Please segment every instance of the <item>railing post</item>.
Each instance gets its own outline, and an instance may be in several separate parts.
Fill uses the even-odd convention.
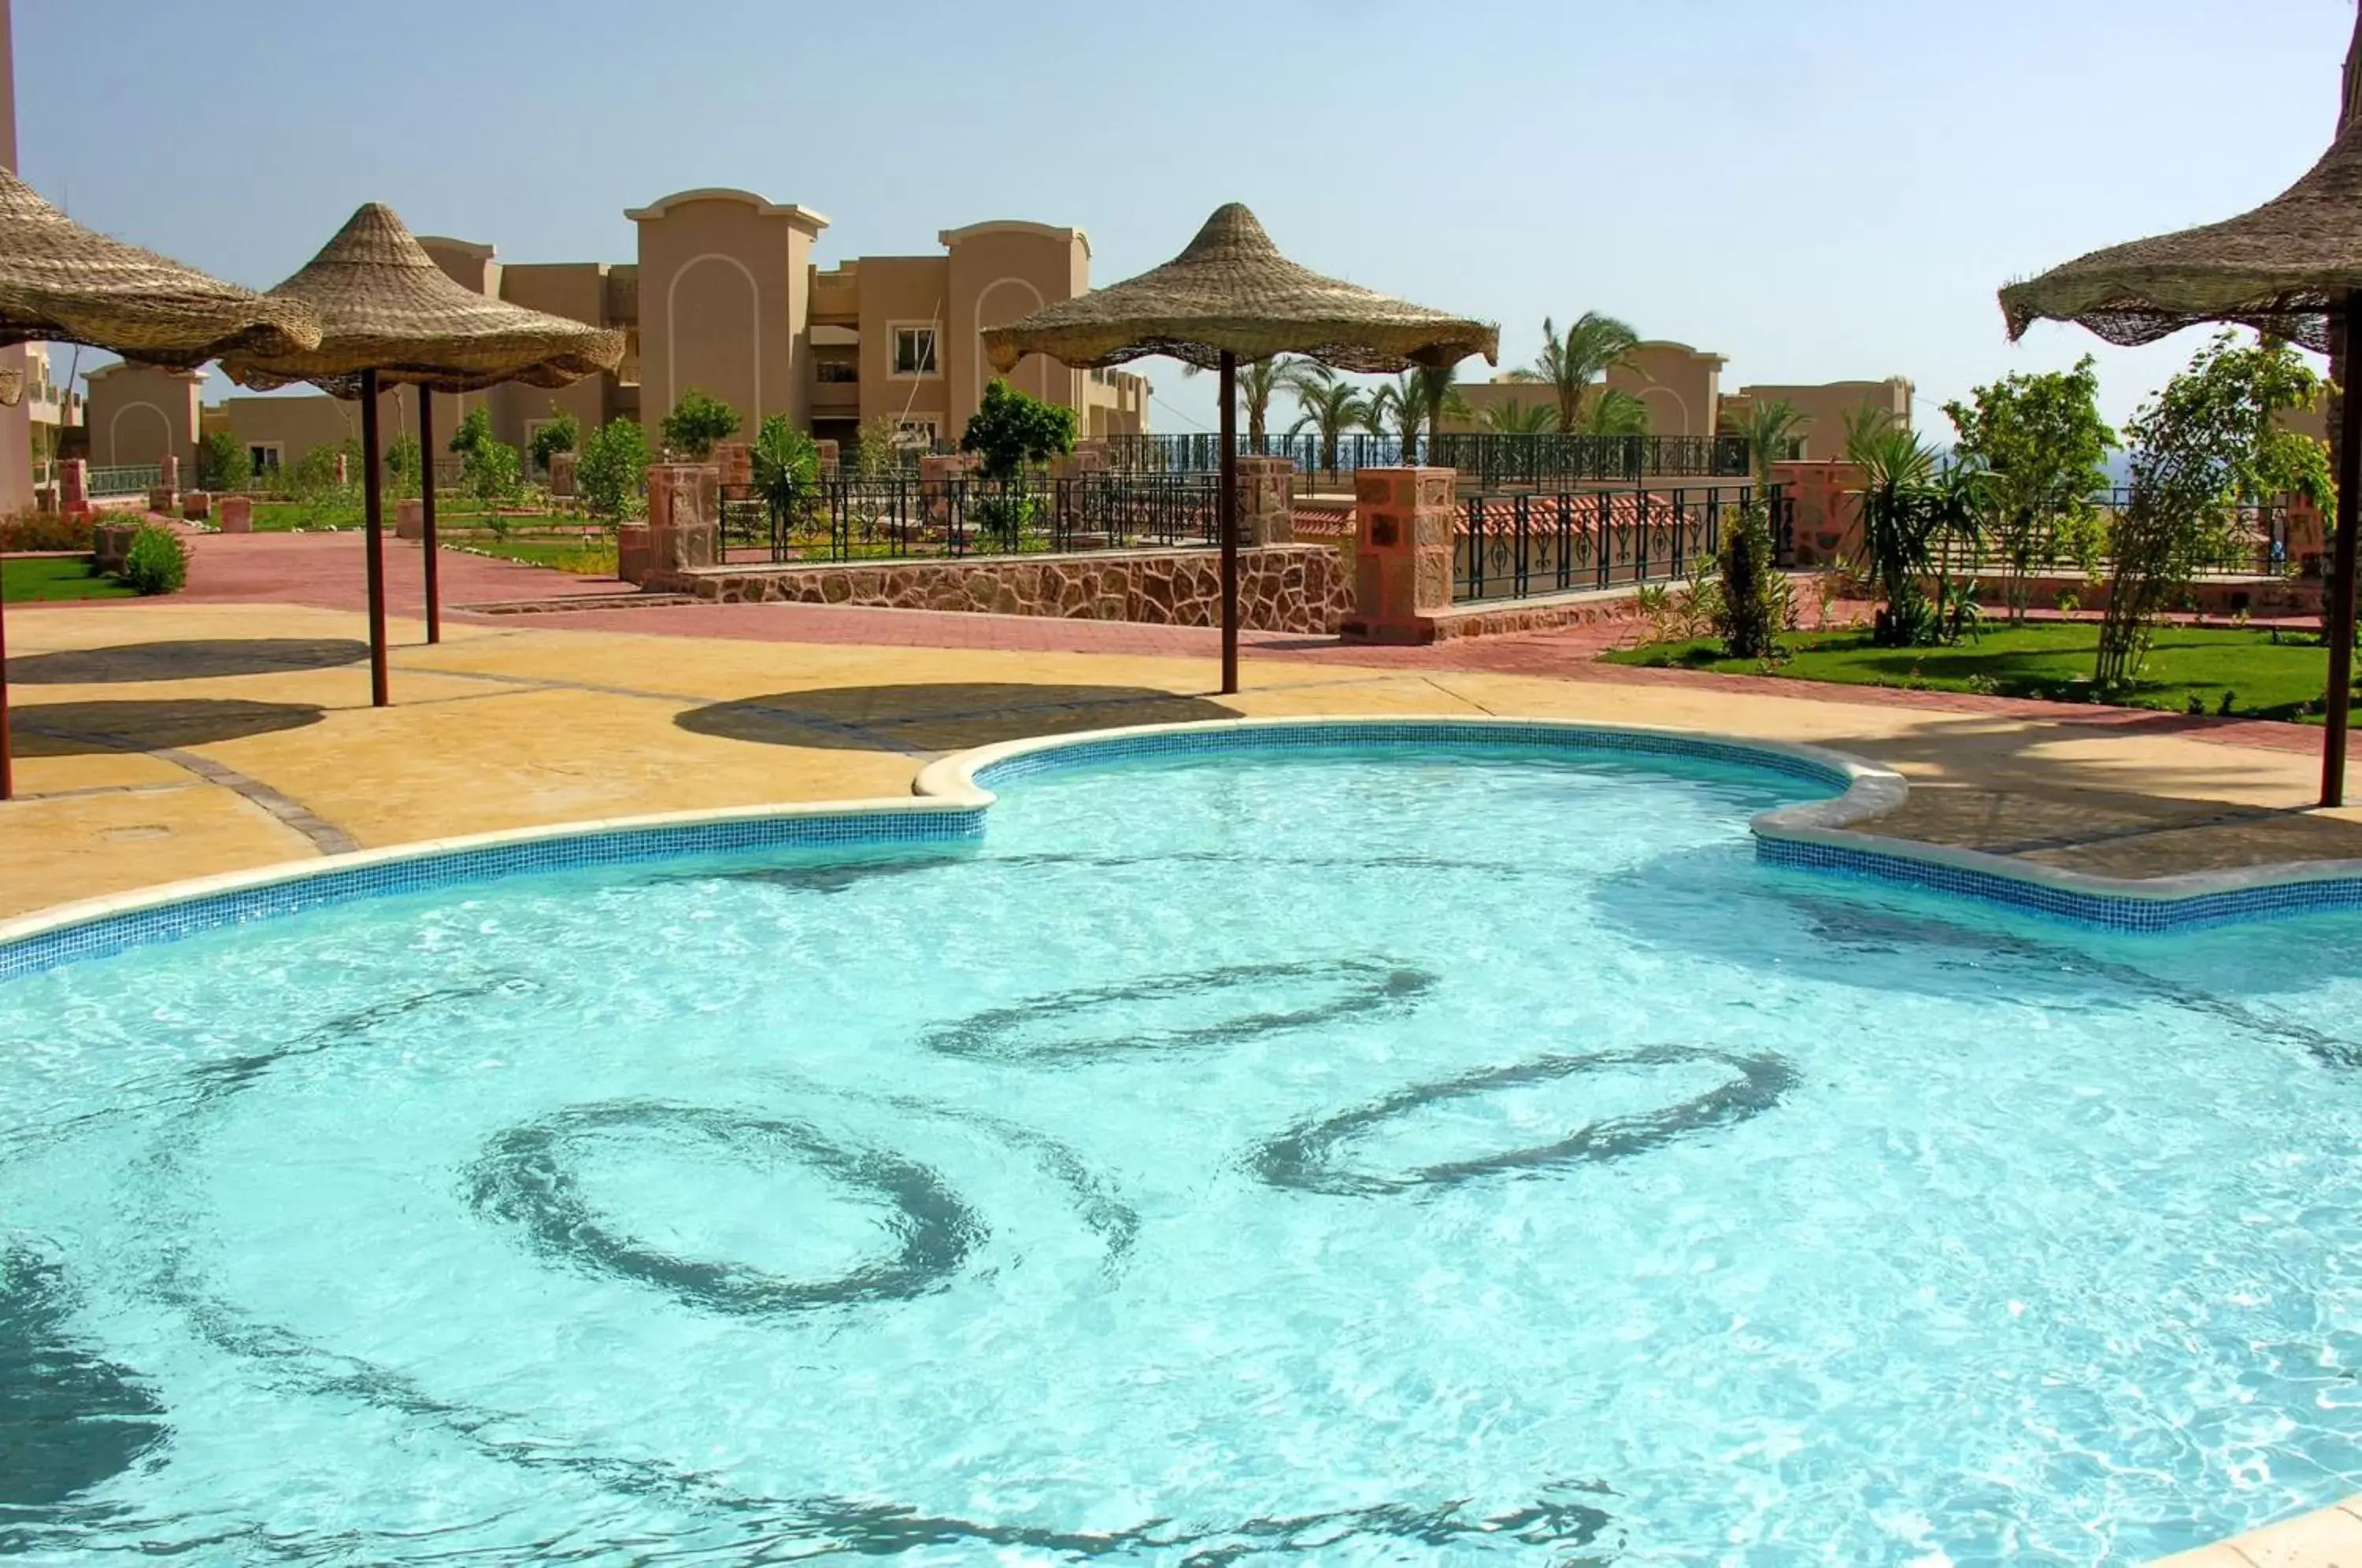
[[[1610,558],[1611,536],[1611,495],[1606,490],[1593,491],[1595,520],[1597,540],[1595,553],[1595,586],[1603,590],[1610,586],[1611,576]],[[1562,503],[1571,503],[1571,498],[1562,495]]]

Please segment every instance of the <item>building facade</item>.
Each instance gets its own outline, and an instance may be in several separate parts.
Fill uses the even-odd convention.
[[[491,246],[442,236],[419,240],[444,271],[471,290],[531,308],[624,331],[628,348],[619,370],[555,390],[512,384],[435,403],[435,430],[445,438],[469,406],[485,406],[498,439],[524,447],[540,425],[566,411],[586,430],[615,418],[639,419],[651,428],[693,387],[732,406],[749,437],[764,418],[783,414],[818,437],[850,444],[864,422],[885,417],[911,442],[956,438],[992,378],[978,334],[1088,289],[1089,243],[1081,230],[1019,221],[987,222],[941,233],[942,255],[859,257],[822,270],[811,254],[829,221],[816,211],[738,190],[701,187],[626,212],[638,235],[634,262],[502,263]],[[355,406],[318,393],[230,397],[203,414],[202,425],[231,431],[261,470],[293,462],[315,446],[338,444],[359,431]],[[1021,390],[1076,409],[1084,437],[1145,432],[1150,384],[1137,374],[1076,371],[1034,356],[1008,379]],[[414,429],[417,392],[388,391],[381,418]],[[93,406],[105,403],[94,378]]]
[[[1676,342],[1652,341],[1640,343],[1627,359],[1607,370],[1603,385],[1636,396],[1649,412],[1650,435],[1707,436],[1719,434],[1758,401],[1786,400],[1805,417],[1800,457],[1813,460],[1843,456],[1848,419],[1865,410],[1880,411],[1907,429],[1913,425],[1914,384],[1904,377],[1815,384],[1749,385],[1727,394],[1719,382],[1726,358]],[[1485,429],[1488,412],[1505,406],[1557,408],[1551,386],[1509,375],[1458,388],[1473,416],[1447,421],[1447,429]]]

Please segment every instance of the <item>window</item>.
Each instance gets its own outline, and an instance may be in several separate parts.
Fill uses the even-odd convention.
[[[897,421],[896,442],[898,446],[923,450],[932,448],[937,438],[939,427],[937,421],[932,418],[903,418]]]
[[[258,476],[280,471],[281,464],[281,446],[278,443],[259,443],[249,445],[248,453],[250,469]]]
[[[816,381],[822,384],[856,384],[859,379],[857,365],[851,360],[833,359],[820,359],[815,361]]]
[[[893,329],[893,348],[892,374],[900,377],[924,377],[938,374],[936,329],[931,325],[923,326],[898,326]]]

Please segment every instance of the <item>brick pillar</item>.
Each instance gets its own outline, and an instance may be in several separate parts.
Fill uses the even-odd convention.
[[[659,464],[647,469],[649,569],[660,572],[713,566],[720,563],[719,514],[720,471],[712,465]]]
[[[1355,544],[1355,608],[1341,627],[1346,640],[1379,643],[1429,643],[1434,639],[1434,617],[1450,609],[1456,513],[1454,469],[1435,468],[1361,469],[1356,475]]]
[[[425,532],[425,510],[423,498],[398,499],[394,502],[395,525],[394,531],[397,540],[423,540]]]
[[[955,488],[952,481],[970,479],[980,465],[980,458],[972,453],[922,456],[919,465],[921,509],[923,525],[932,531],[947,536],[958,513],[953,499]]]
[[[170,513],[179,505],[179,460],[176,455],[167,454],[160,458],[159,481],[149,492],[148,506],[150,512]]]
[[[1841,556],[1859,567],[1864,561],[1865,544],[1857,496],[1864,481],[1860,469],[1844,461],[1815,460],[1774,463],[1773,479],[1784,499],[1793,502],[1794,559],[1798,566],[1827,566]]]
[[[67,459],[56,465],[59,474],[59,511],[64,515],[87,515],[92,512],[88,486],[88,462],[84,459]]]
[[[251,499],[245,496],[224,496],[220,502],[217,527],[223,534],[246,534],[251,532]]]
[[[1238,511],[1242,544],[1251,546],[1293,543],[1292,502],[1295,464],[1290,458],[1243,457],[1237,459]]]
[[[743,489],[752,486],[751,445],[742,442],[720,442],[713,447],[712,461],[719,474],[719,483],[726,487]]]
[[[182,515],[186,520],[202,521],[209,518],[212,511],[212,498],[207,491],[197,491],[184,492],[182,497]]]
[[[578,453],[568,451],[553,454],[549,462],[549,493],[555,498],[571,498],[577,494],[577,475]]]
[[[815,440],[820,471],[823,477],[833,478],[839,474],[841,446],[835,439]]]

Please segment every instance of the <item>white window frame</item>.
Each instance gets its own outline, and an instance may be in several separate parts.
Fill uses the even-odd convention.
[[[940,436],[941,421],[933,416],[898,417],[895,437],[896,444],[900,447],[931,448]]]
[[[940,379],[942,375],[942,338],[937,325],[932,321],[889,324],[889,374],[891,379],[909,381]],[[905,334],[925,335],[929,345],[926,370],[905,370],[899,368],[901,361],[900,348]]]

